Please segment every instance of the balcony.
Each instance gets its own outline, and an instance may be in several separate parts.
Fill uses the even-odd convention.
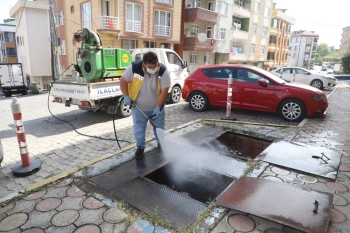
[[[113,32],[111,33],[115,32],[116,33],[120,32],[119,23],[119,19],[118,17],[106,16],[101,16],[97,18],[97,24],[98,26],[97,31],[100,32]]]
[[[5,47],[8,48],[15,48],[16,47],[14,42],[5,42]]]
[[[216,12],[201,8],[189,8],[185,9],[185,23],[193,22],[202,23],[214,26],[217,22],[218,13]]]
[[[230,62],[235,61],[243,61],[247,60],[247,54],[243,53],[239,53],[235,54],[236,53],[230,53],[229,58],[229,62],[232,61]]]
[[[186,51],[197,51],[212,52],[215,48],[216,43],[214,39],[205,39],[207,40],[203,42],[199,42],[197,37],[185,37],[184,40],[184,46],[183,50]],[[213,44],[212,41],[212,40],[213,40]]]
[[[233,29],[232,32],[231,37],[231,41],[236,42],[244,42],[248,40],[248,32],[241,30],[237,30]]]
[[[236,4],[233,4],[233,16],[240,18],[250,18],[250,9],[245,8],[240,6]]]

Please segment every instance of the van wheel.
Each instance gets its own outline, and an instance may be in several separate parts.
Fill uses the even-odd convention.
[[[131,110],[130,106],[125,105],[124,102],[125,101],[120,101],[117,111],[117,115],[124,118],[127,117],[129,117],[131,114]]]
[[[172,103],[178,103],[180,101],[181,95],[181,88],[178,86],[174,86],[169,94],[170,95],[169,102]]]
[[[11,97],[12,95],[12,93],[5,93],[5,95],[4,93],[5,97]]]

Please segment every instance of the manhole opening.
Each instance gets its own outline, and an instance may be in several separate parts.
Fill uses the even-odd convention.
[[[254,159],[274,141],[246,135],[227,131],[223,134],[217,138],[213,140],[202,145],[210,148],[217,151],[226,153],[232,156],[236,156],[247,159]]]
[[[143,176],[159,184],[167,187],[181,194],[189,197],[205,204],[212,201],[224,191],[235,179],[235,178],[227,176],[202,168],[188,164],[184,162],[177,161],[173,161]]]

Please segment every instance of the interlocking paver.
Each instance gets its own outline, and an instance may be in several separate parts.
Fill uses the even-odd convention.
[[[46,229],[45,232],[46,233],[69,233],[73,232],[76,227],[73,225],[68,225],[70,226],[58,227],[52,226]]]
[[[49,198],[44,200],[43,200],[36,205],[36,210],[42,212],[53,210],[60,206],[61,202],[62,202],[61,199],[57,198]]]
[[[83,206],[88,209],[97,209],[103,206],[104,206],[104,204],[96,199],[92,197],[87,198],[83,203]]]
[[[50,211],[45,212],[41,212],[35,211],[30,213],[29,216],[28,221],[22,226],[21,227],[22,229],[26,229],[34,227],[39,227],[44,229],[50,226],[51,224],[51,219],[57,212],[56,210],[52,210]]]
[[[106,222],[113,223],[119,223],[123,221],[127,216],[127,214],[123,211],[117,208],[110,208],[103,214],[103,218]]]
[[[79,215],[80,215],[78,219],[75,223],[78,227],[79,226],[86,224],[91,224],[100,225],[103,221],[102,216],[106,209],[107,208],[103,207],[102,208],[90,210],[91,209],[83,209],[79,211]]]
[[[9,216],[1,220],[0,225],[0,232],[3,231],[11,231],[16,229],[23,225],[27,220],[28,218],[27,214],[22,213],[18,213]]]
[[[52,197],[56,197],[58,198],[65,197],[66,195],[66,191],[67,191],[69,187],[65,186],[63,187],[49,187],[51,188],[47,189],[47,193],[43,196],[44,199]]]
[[[62,210],[69,209],[75,210],[79,210],[83,208],[83,201],[87,198],[84,196],[80,196],[82,197],[66,197],[62,198],[62,202],[61,205],[56,209],[60,211]]]
[[[71,210],[67,209],[69,210],[64,210],[60,212],[59,212],[54,216],[53,217],[51,221],[54,226],[61,227],[67,226],[74,223],[78,218],[79,216],[79,212],[75,210]]]
[[[36,199],[38,200],[28,200],[30,201],[25,200],[21,200],[16,202],[16,207],[8,212],[9,215],[21,212],[25,213],[29,213],[33,211],[35,207],[35,206],[40,200]]]

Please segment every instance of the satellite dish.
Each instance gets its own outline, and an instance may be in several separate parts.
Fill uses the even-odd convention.
[[[198,38],[198,41],[201,42],[205,42],[207,38],[206,34],[204,33],[200,33],[197,38]]]

